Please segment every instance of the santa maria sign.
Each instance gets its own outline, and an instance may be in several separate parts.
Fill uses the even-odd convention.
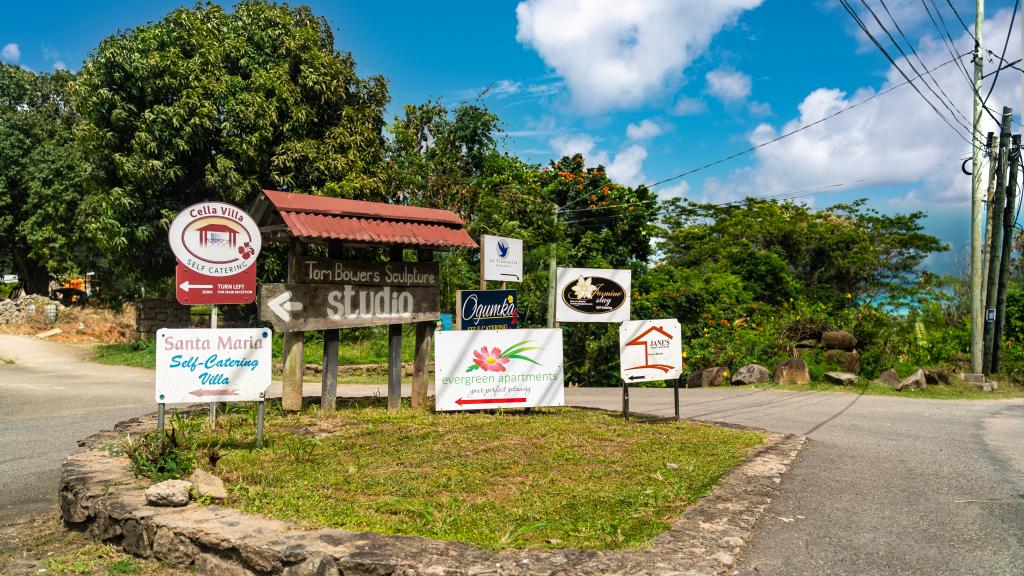
[[[517,330],[497,330],[440,332],[435,335],[435,368],[436,410],[441,411],[548,406],[564,406],[562,340],[562,331],[558,329],[521,329]]]
[[[680,323],[674,319],[627,321],[620,324],[620,367],[622,380],[630,383],[637,382],[678,379],[681,375],[682,353]]]
[[[156,403],[195,403],[217,401],[258,401],[264,399],[265,392],[271,383],[271,331],[267,329],[161,329],[156,334]]]
[[[246,212],[230,204],[219,202],[204,202],[187,207],[179,213],[170,226],[168,237],[171,248],[178,262],[176,273],[176,295],[181,304],[245,304],[255,300],[256,269],[255,264],[261,248],[261,237],[257,224]]]

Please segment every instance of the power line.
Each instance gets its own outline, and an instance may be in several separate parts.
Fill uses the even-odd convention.
[[[1010,22],[1001,55],[999,57],[1000,61],[1005,61],[1005,56],[1009,41],[1012,33],[1015,20],[1019,6],[1020,0],[1015,0],[1014,8],[1012,13]],[[989,98],[993,92],[999,77],[999,73],[1002,69],[1002,66],[998,66],[996,72],[996,74],[990,86],[988,93],[983,101],[983,105],[987,104]]]
[[[861,2],[881,29],[903,57],[910,69],[922,79],[925,86],[951,114],[952,119],[969,132],[971,131],[970,121],[965,117],[963,122],[956,118],[959,110],[942,88],[930,73],[926,73],[923,77],[918,71],[913,62],[881,20],[866,0],[861,0]],[[895,26],[899,34],[906,42],[911,51],[920,63],[922,68],[926,68],[924,64],[911,43],[904,34],[883,0],[879,0]],[[938,89],[939,93],[935,91],[928,82],[925,76],[931,77],[932,81]],[[938,94],[940,93],[945,96],[945,100]],[[895,60],[889,60],[896,66]]]
[[[782,134],[774,138],[727,156],[683,172],[679,174],[657,181],[646,187],[651,188],[688,176],[750,153],[823,123],[835,117],[910,83],[909,80],[892,86],[877,93],[806,125]],[[967,52],[931,68],[929,72],[937,70],[971,53]]]
[[[840,3],[861,29],[889,62],[911,86],[921,98],[959,137],[969,144],[972,144],[971,140],[967,139],[946,117],[934,104],[931,100],[927,98],[913,82],[903,69],[897,64],[895,60],[871,32],[863,21],[847,0],[839,0]],[[861,0],[869,10],[879,24],[885,30],[880,21],[871,8],[866,4],[865,0]]]
[[[957,10],[950,0],[945,0],[961,25],[974,42],[977,44],[977,39],[974,35]]]

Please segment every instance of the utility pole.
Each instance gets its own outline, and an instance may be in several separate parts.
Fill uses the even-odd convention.
[[[998,152],[998,162],[990,160],[997,169],[995,194],[988,205],[989,233],[989,255],[985,318],[984,323],[984,353],[982,370],[986,375],[991,373],[996,320],[996,311],[999,287],[1000,265],[1003,242],[1003,228],[1002,224],[1003,210],[1006,203],[1007,177],[1006,178],[1009,151],[1011,143],[1011,127],[1012,109],[1004,106],[1002,114],[1002,121]]]
[[[974,68],[973,135],[972,141],[971,246],[971,275],[970,279],[971,297],[971,371],[970,380],[983,380],[982,370],[984,341],[983,336],[984,327],[982,283],[982,199],[981,181],[982,177],[981,146],[981,117],[983,104],[981,98],[983,68],[982,31],[984,19],[984,0],[976,0]]]
[[[1007,286],[1009,279],[1009,262],[1013,248],[1013,232],[1015,216],[1015,206],[1017,187],[1018,168],[1020,161],[1020,151],[1021,135],[1013,135],[1009,153],[1009,171],[1006,189],[1006,203],[1003,214],[1003,244],[1001,254],[996,306],[997,312],[993,338],[992,357],[989,367],[992,373],[999,373],[1000,361],[1007,294]]]

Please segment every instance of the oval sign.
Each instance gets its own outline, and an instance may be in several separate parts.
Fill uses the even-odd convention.
[[[626,291],[621,285],[611,279],[595,276],[586,277],[582,276],[566,285],[561,294],[563,302],[573,310],[587,314],[605,314],[620,308],[626,299]]]
[[[258,226],[250,215],[236,206],[221,202],[205,202],[190,206],[181,211],[170,225],[169,240],[172,251],[180,263],[193,271],[209,276],[221,277],[235,275],[248,269],[255,263],[261,248],[261,237]]]

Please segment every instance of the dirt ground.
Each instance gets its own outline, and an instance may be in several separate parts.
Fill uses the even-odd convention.
[[[51,341],[82,344],[106,344],[128,342],[134,338],[135,328],[135,310],[133,305],[125,304],[120,311],[94,306],[75,306],[66,308],[58,313],[56,322],[48,322],[43,311],[38,312],[34,317],[16,324],[0,324],[0,333],[20,335],[41,335],[58,328],[61,332],[45,338]]]
[[[49,513],[18,524],[0,527],[0,576],[17,576],[46,574],[61,575],[109,575],[126,574],[150,576],[181,576],[192,573],[169,567],[157,561],[141,559],[129,555],[108,544],[95,542],[82,533],[65,529],[55,509]]]

